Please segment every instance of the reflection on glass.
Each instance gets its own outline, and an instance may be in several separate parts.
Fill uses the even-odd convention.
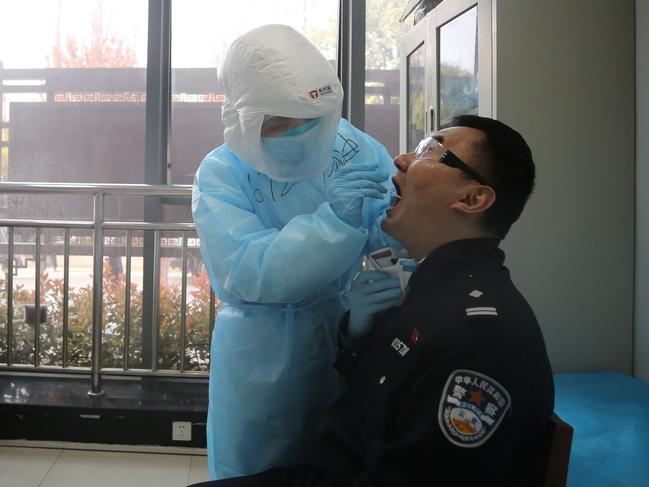
[[[407,123],[407,150],[412,151],[424,136],[425,128],[425,48],[423,43],[408,56],[407,64],[408,88],[407,96],[408,100]]]
[[[477,33],[477,5],[443,26],[439,30],[439,109],[440,115],[439,126],[442,127],[449,123],[451,118],[456,115],[478,113],[478,64]]]

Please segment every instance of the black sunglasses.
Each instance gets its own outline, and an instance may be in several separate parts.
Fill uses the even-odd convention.
[[[417,159],[426,159],[435,160],[448,166],[459,169],[476,181],[483,185],[488,185],[487,180],[471,167],[459,158],[451,151],[443,146],[438,140],[433,137],[428,137],[419,142],[415,151],[415,155]]]

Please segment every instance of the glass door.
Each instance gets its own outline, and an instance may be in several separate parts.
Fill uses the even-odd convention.
[[[401,43],[400,92],[400,152],[413,151],[419,140],[430,133],[447,125],[454,116],[465,114],[477,114],[485,116],[496,116],[492,111],[492,93],[494,89],[492,77],[492,19],[491,0],[445,0],[430,12],[405,35]]]
[[[427,113],[431,100],[431,87],[428,81],[430,77],[431,55],[434,51],[430,45],[428,22],[426,18],[417,23],[411,31],[406,34],[400,45],[401,52],[400,87],[400,152],[413,151],[418,143],[430,130]]]
[[[491,0],[455,0],[441,3],[435,10],[430,22],[434,24],[434,32],[430,35],[435,38],[437,47],[434,65],[435,75],[432,80],[436,115],[434,119],[435,130],[448,125],[454,116],[468,114],[492,116],[491,92],[492,88],[491,65]]]

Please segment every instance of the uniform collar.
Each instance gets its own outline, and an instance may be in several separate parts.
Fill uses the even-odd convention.
[[[475,238],[454,241],[444,244],[429,254],[419,265],[410,282],[411,287],[421,280],[427,280],[435,276],[442,276],[455,271],[466,264],[475,263],[479,261],[484,264],[500,267],[504,261],[504,253],[499,248],[500,239],[494,238]]]

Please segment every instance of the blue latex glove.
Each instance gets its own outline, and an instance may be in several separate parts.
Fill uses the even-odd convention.
[[[328,183],[328,200],[332,209],[338,218],[349,225],[355,227],[360,227],[362,220],[362,206],[363,198],[372,198],[381,199],[388,190],[381,183],[387,180],[389,176],[386,172],[377,169],[377,163],[364,163],[356,165],[350,164],[340,167]]]
[[[347,296],[350,312],[347,334],[351,337],[362,335],[367,333],[371,330],[375,314],[398,304],[401,294],[400,281],[386,273],[374,270],[360,272],[353,282]]]

